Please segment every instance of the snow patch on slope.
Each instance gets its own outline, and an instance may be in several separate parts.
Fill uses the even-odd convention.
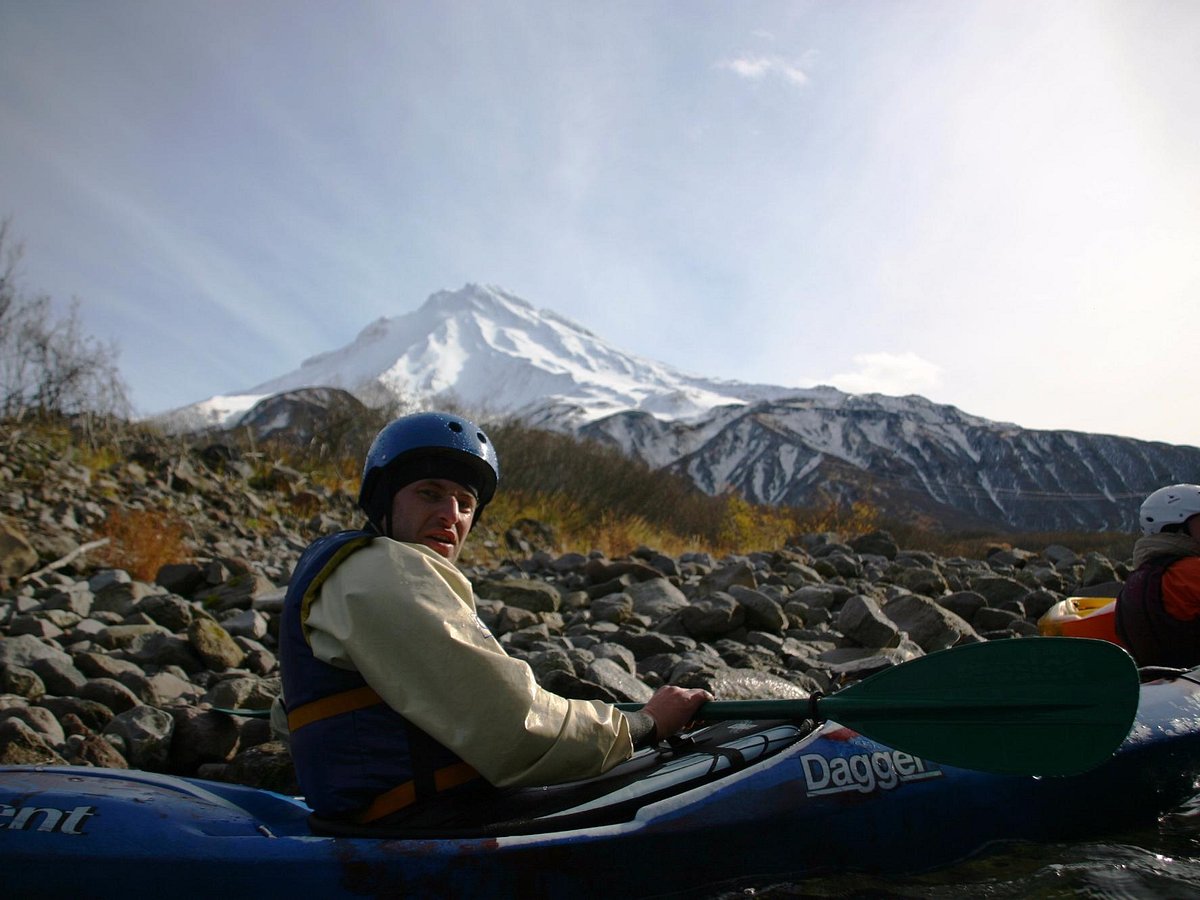
[[[178,419],[229,425],[263,396],[307,387],[326,386],[343,388],[368,402],[381,389],[410,402],[448,393],[467,408],[502,413],[529,413],[545,406],[572,410],[569,424],[582,425],[619,411],[640,410],[667,421],[700,419],[719,406],[779,398],[802,390],[699,378],[623,352],[564,317],[534,307],[527,302],[492,286],[468,285],[456,292],[438,291],[414,312],[369,323],[348,345],[307,358],[298,369],[235,394],[214,397],[169,414]]]

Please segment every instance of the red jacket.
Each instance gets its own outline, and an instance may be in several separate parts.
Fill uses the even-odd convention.
[[[1185,557],[1172,564],[1163,574],[1162,583],[1163,604],[1165,611],[1173,617],[1182,620],[1196,619],[1200,614],[1200,557]]]

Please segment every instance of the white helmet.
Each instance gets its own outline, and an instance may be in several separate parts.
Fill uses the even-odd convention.
[[[1163,528],[1170,525],[1181,524],[1194,515],[1200,514],[1200,485],[1192,484],[1177,484],[1158,489],[1148,496],[1140,507],[1139,518],[1143,534],[1150,535],[1161,532]]]

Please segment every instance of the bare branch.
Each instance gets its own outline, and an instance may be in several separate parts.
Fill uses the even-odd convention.
[[[19,286],[19,264],[23,248],[9,242],[10,220],[0,221],[0,405],[0,416],[17,419],[30,414],[76,415],[89,413],[124,415],[129,412],[128,392],[117,367],[118,349],[85,333],[79,315],[79,301],[72,302],[65,316],[56,316],[50,297],[44,294],[29,296]]]
[[[93,550],[97,549],[110,543],[111,539],[107,537],[78,546],[66,555],[35,571],[21,576],[18,581],[29,581],[70,564],[75,559]]]

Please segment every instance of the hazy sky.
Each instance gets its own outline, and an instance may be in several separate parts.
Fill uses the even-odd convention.
[[[372,319],[412,311],[436,290],[491,283],[568,317],[620,348],[695,374],[793,386],[829,383],[848,391],[916,393],[995,420],[1200,445],[1200,3],[1189,0],[778,2],[484,2],[0,0],[0,213],[25,245],[23,286],[65,302],[75,297],[90,330],[121,345],[121,367],[143,414],[250,387],[348,341]]]

